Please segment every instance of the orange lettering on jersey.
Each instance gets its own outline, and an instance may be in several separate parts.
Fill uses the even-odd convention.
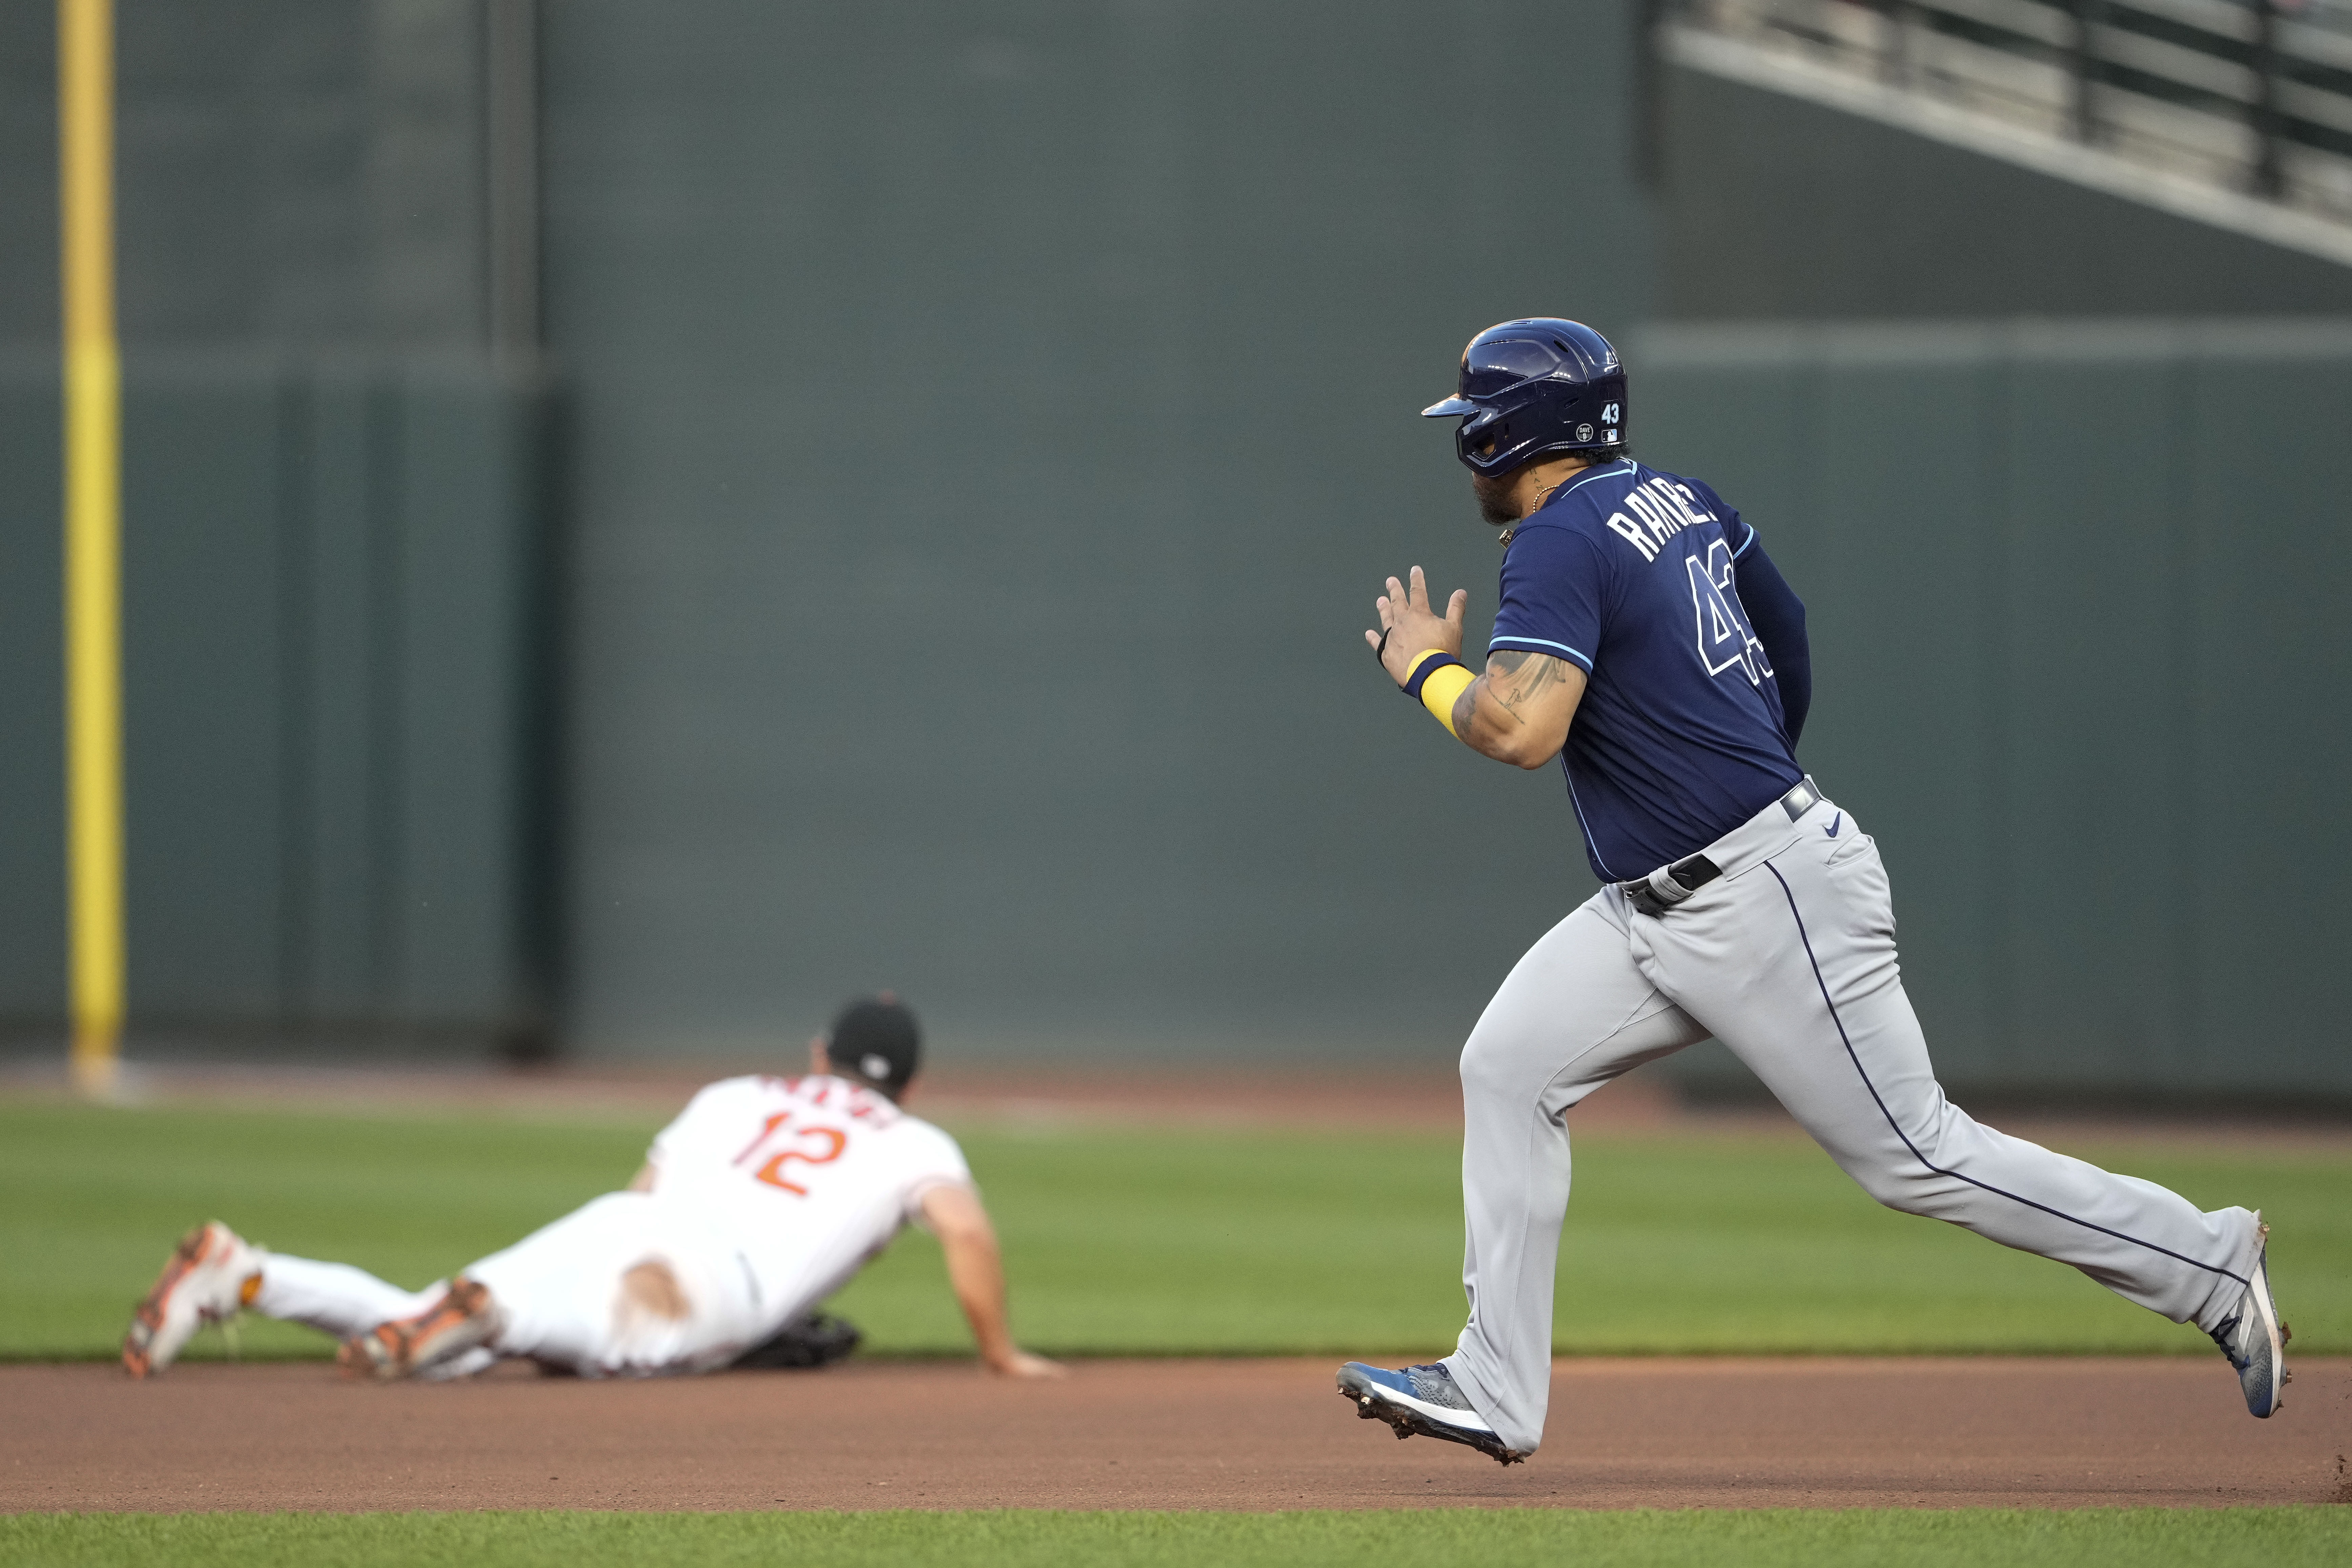
[[[767,1117],[760,1131],[754,1138],[730,1163],[741,1164],[750,1159],[754,1152],[792,1114],[788,1110],[774,1113]]]
[[[816,1126],[800,1129],[795,1136],[830,1140],[830,1145],[823,1153],[813,1153],[800,1149],[787,1150],[773,1156],[757,1172],[755,1179],[798,1195],[808,1195],[806,1188],[783,1177],[781,1173],[783,1163],[797,1159],[813,1165],[830,1163],[839,1158],[847,1142],[846,1134],[832,1127]]]

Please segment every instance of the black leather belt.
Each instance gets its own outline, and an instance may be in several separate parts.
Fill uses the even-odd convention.
[[[1684,858],[1650,874],[1647,878],[1619,882],[1618,888],[1638,912],[1656,919],[1685,900],[1700,888],[1722,876],[1722,869],[1702,852]],[[1780,798],[1779,804],[1793,824],[1822,799],[1809,774]]]

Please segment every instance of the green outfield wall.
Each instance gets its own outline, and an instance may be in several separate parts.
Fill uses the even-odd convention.
[[[484,342],[489,320],[483,0],[115,0],[118,311],[124,341],[134,348],[287,347],[462,352]],[[32,4],[0,6],[0,345],[53,342],[58,330],[56,6]]]
[[[1447,1061],[1517,954],[1592,889],[1557,773],[1516,773],[1468,755],[1391,692],[1358,640],[1382,578],[1414,563],[1470,593],[1474,647],[1492,616],[1497,556],[1440,426],[1419,421],[1474,330],[1511,314],[1560,310],[1625,338],[1643,455],[1714,480],[1757,521],[1813,611],[1819,697],[1803,758],[1885,846],[1913,991],[1955,1083],[2051,1091],[2352,1097],[2352,1055],[2340,1050],[2343,606],[2352,330],[2321,314],[2297,324],[1699,327],[1696,317],[2333,310],[2336,276],[1826,114],[1642,65],[1631,5],[1504,0],[1247,6],[1235,0],[546,3],[526,72],[490,48],[474,0],[122,0],[120,143],[126,435],[132,1049],[190,1038],[380,1052],[401,1041],[562,1041],[584,1054],[704,1057],[791,1051],[852,991],[890,985],[918,1003],[945,1056]],[[0,226],[0,1032],[50,1048],[63,993],[54,228]],[[53,16],[37,6],[0,16],[0,195],[21,215],[54,212]]]
[[[1644,313],[1648,223],[1630,159],[1631,8],[1603,4],[1108,5],[1029,0],[822,7],[699,0],[551,7],[544,52],[547,331],[576,402],[569,1016],[576,1045],[593,1052],[793,1050],[856,987],[895,985],[956,1053],[1452,1054],[1520,946],[1589,886],[1554,780],[1510,774],[1454,750],[1380,677],[1359,637],[1383,575],[1419,562],[1490,602],[1496,547],[1475,520],[1445,432],[1415,414],[1449,390],[1461,344],[1486,322],[1557,300],[1620,331]],[[1549,95],[1559,111],[1531,132],[1524,105]]]
[[[2352,1052],[2346,1049],[2352,918],[2338,847],[2352,832],[2352,717],[2344,696],[2352,664],[2339,624],[2352,600],[2352,321],[1654,329],[1634,340],[1633,420],[1643,457],[1704,475],[1752,521],[1809,607],[1816,693],[1801,760],[1876,836],[1894,880],[1906,985],[1948,1082],[2038,1089],[2352,1096]]]
[[[1818,690],[1802,760],[1878,836],[1897,885],[1907,984],[1955,1085],[2067,1091],[2347,1093],[2343,904],[2331,847],[2347,830],[2341,609],[2352,589],[2340,500],[2352,479],[2352,325],[2329,321],[1651,329],[1630,337],[1639,447],[1652,462],[1706,476],[1755,523],[1810,606]],[[1386,690],[1350,643],[1369,574],[1413,556],[1491,613],[1493,556],[1440,452],[1411,448],[1351,511],[1218,544],[1213,521],[1169,505],[1150,541],[1005,524],[984,541],[894,529],[796,544],[812,592],[761,605],[715,582],[667,601],[646,637],[720,637],[774,685],[764,700],[679,686],[647,753],[689,758],[707,803],[660,825],[674,838],[784,861],[765,910],[729,876],[677,877],[670,940],[768,952],[735,1033],[661,1032],[658,994],[593,1048],[741,1048],[851,984],[901,983],[975,1048],[1447,1053],[1517,949],[1590,888],[1554,775],[1514,775],[1457,752]],[[272,362],[184,354],[132,363],[127,526],[133,1003],[150,1037],[526,1038],[546,1017],[560,804],[614,783],[572,757],[564,787],[536,771],[548,725],[547,395],[472,363]],[[24,479],[0,498],[0,1012],[19,1034],[54,1026],[62,986],[54,374],[22,363],[0,374],[0,462]],[[927,651],[958,624],[924,589],[1013,606],[995,666]],[[618,651],[610,627],[577,647],[572,689]],[[877,645],[795,669],[802,647],[855,643],[864,624]],[[573,838],[572,887],[613,847]],[[574,1006],[615,982],[572,973]],[[1721,1082],[1721,1058],[1699,1051],[1686,1070]]]
[[[358,1048],[383,1040],[528,1044],[545,1029],[545,791],[534,770],[543,749],[547,572],[542,556],[546,395],[467,360],[329,361],[158,353],[131,356],[125,386],[124,600],[130,1004],[142,1044],[274,1041]],[[0,365],[0,1029],[35,1040],[54,1030],[62,1011],[64,970],[58,377],[49,365]]]

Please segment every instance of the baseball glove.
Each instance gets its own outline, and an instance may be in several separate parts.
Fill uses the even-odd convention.
[[[824,1366],[848,1357],[862,1341],[861,1331],[843,1318],[819,1311],[787,1324],[770,1339],[740,1354],[730,1365],[741,1369],[810,1369]]]

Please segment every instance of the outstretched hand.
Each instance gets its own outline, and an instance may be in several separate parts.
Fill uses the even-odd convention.
[[[1365,637],[1393,680],[1402,687],[1415,658],[1433,647],[1459,657],[1467,597],[1465,589],[1453,592],[1443,617],[1432,609],[1423,571],[1417,564],[1409,571],[1409,587],[1391,575],[1387,581],[1387,593],[1375,601],[1381,630],[1366,630]]]
[[[1020,1379],[1047,1379],[1067,1377],[1069,1373],[1068,1369],[1061,1363],[1028,1352],[1015,1349],[1002,1363],[992,1363],[989,1369],[997,1374]]]

